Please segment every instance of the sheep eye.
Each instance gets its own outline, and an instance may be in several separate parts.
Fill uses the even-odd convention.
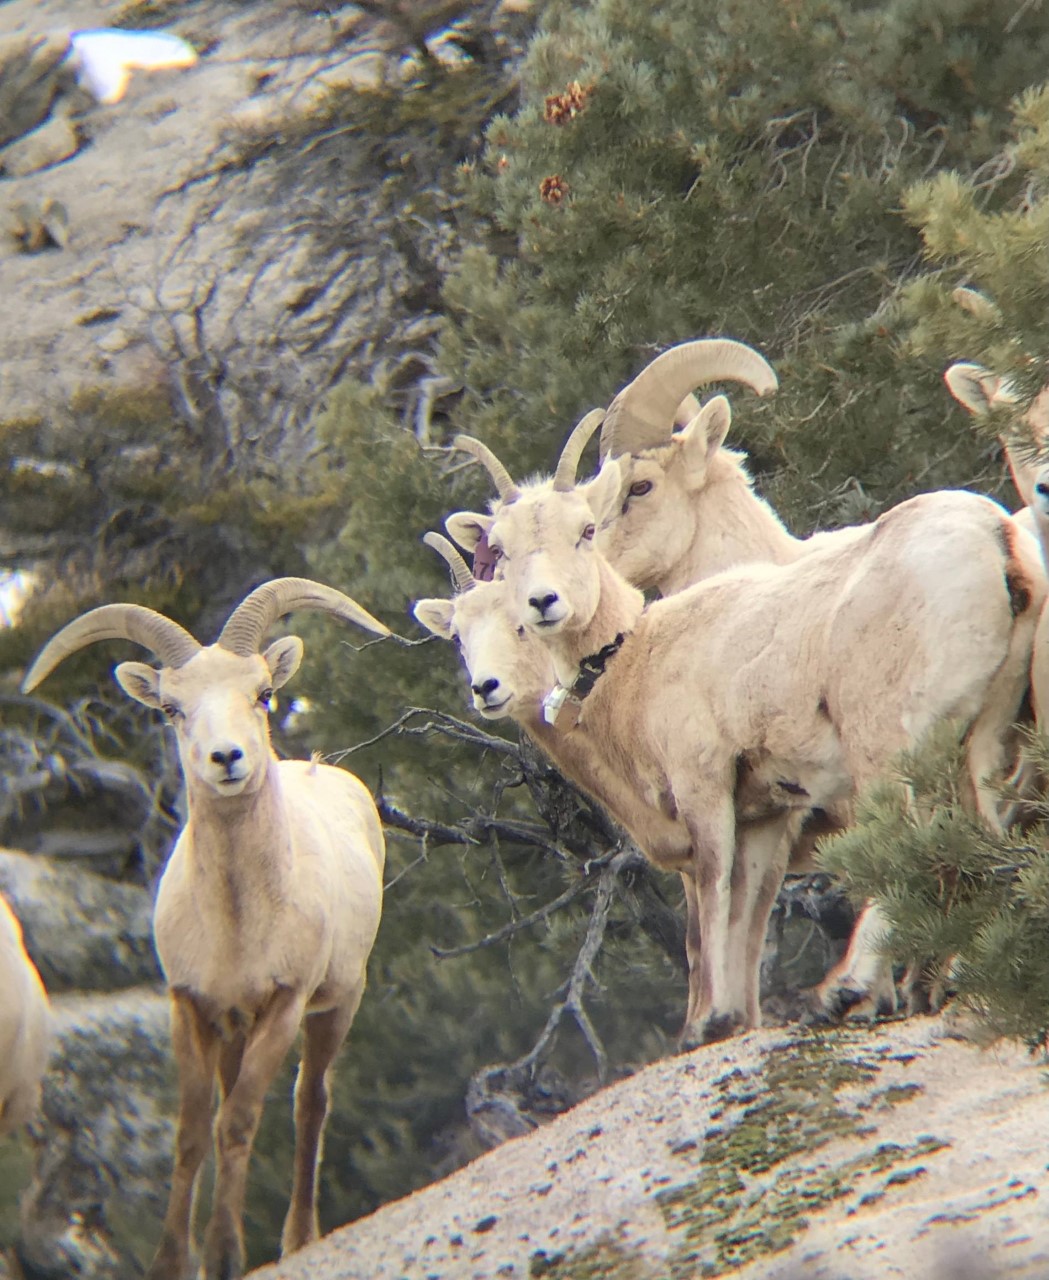
[[[595,535],[595,524],[588,524],[582,532],[582,538],[586,540],[592,540]]]
[[[635,497],[643,496],[651,491],[653,486],[651,480],[641,480],[633,482],[629,487],[628,492],[630,496]]]
[[[495,546],[489,544],[489,551],[493,561],[498,561],[503,558],[504,553],[501,547]]]
[[[164,703],[161,707],[162,712],[171,720],[175,720],[181,714],[181,710],[177,705],[170,703]]]
[[[272,709],[272,704],[274,696],[274,690],[268,687],[261,690],[257,696],[257,703],[268,711]]]

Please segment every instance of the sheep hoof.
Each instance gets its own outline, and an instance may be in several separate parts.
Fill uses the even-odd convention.
[[[680,1041],[681,1051],[687,1051],[726,1039],[745,1028],[745,1020],[741,1015],[734,1013],[711,1013],[693,1025],[687,1027],[683,1030]]]

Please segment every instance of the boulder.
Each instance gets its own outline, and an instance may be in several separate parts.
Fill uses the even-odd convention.
[[[68,52],[68,38],[63,35],[8,33],[0,32],[0,147],[32,131],[48,117],[55,97],[59,90],[59,67]]]
[[[56,1045],[44,1086],[42,1112],[29,1128],[35,1159],[31,1183],[22,1200],[22,1220],[17,1252],[25,1273],[42,1280],[138,1280],[155,1244],[166,1202],[172,1150],[175,1077],[170,1052],[167,1000],[160,991],[139,988],[118,994],[59,997],[54,1003]]]
[[[66,116],[55,115],[4,148],[0,153],[0,171],[10,177],[21,177],[38,172],[67,159],[76,154],[80,144],[77,131]]]
[[[152,940],[152,903],[147,890],[90,873],[74,863],[64,863],[43,856],[0,850],[0,889],[23,925],[26,949],[36,965],[50,995],[74,989],[108,991],[161,980]]]

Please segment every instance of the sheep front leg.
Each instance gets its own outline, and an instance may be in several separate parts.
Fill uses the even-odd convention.
[[[179,1088],[179,1107],[176,1129],[174,1166],[169,1201],[158,1248],[144,1280],[186,1280],[191,1273],[192,1249],[192,1211],[194,1187],[199,1168],[208,1150],[215,1068],[219,1052],[219,1035],[202,1015],[188,992],[173,990],[171,994],[172,1046],[177,1068]]]
[[[323,1132],[329,1110],[331,1069],[352,1023],[363,994],[363,983],[349,1001],[331,1010],[310,1014],[306,1018],[303,1054],[295,1089],[295,1151],[293,1184],[289,1209],[282,1233],[282,1258],[316,1239],[320,1236],[316,1199],[318,1174],[321,1158]]]
[[[682,1047],[689,1048],[726,1038],[747,1023],[743,987],[739,974],[746,956],[731,954],[733,880],[736,837],[735,815],[730,790],[719,796],[703,795],[690,797],[686,817],[692,842],[690,871],[696,897],[701,941],[698,969],[690,973],[689,1020],[682,1034]]]
[[[212,1216],[205,1234],[203,1280],[235,1280],[243,1274],[244,1252],[242,1220],[250,1155],[267,1091],[295,1039],[304,1014],[306,995],[298,990],[281,988],[272,998],[248,1034],[236,1079],[220,1106],[215,1126],[216,1178]]]

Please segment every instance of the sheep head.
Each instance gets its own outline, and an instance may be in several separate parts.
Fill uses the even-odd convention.
[[[426,534],[423,541],[441,554],[451,569],[458,594],[450,599],[431,598],[418,600],[413,607],[414,616],[428,630],[456,645],[467,674],[476,711],[489,720],[511,716],[524,719],[538,713],[539,704],[556,679],[547,650],[513,620],[505,583],[474,581],[464,560],[447,540],[436,534]]]
[[[601,594],[600,556],[595,546],[596,531],[617,499],[622,484],[618,460],[609,459],[597,477],[584,488],[558,489],[554,480],[536,484],[523,491],[517,500],[497,512],[487,532],[490,549],[500,558],[499,573],[506,582],[516,621],[547,638],[560,632],[586,629],[596,612]]]
[[[319,609],[384,636],[390,631],[348,596],[307,579],[283,578],[261,584],[232,613],[215,645],[202,646],[178,624],[153,610],[130,604],[104,605],[70,622],[47,643],[23,680],[23,691],[30,692],[65,658],[94,641],[125,638],[155,653],[163,665],[158,669],[136,661],[122,662],[115,670],[115,678],[128,695],[147,706],[162,710],[174,728],[187,784],[204,786],[210,793],[227,797],[257,791],[264,781],[271,756],[268,717],[275,691],[296,673],[304,651],[300,638],[291,636],[273,642],[262,654],[258,650],[267,630],[283,615],[297,609]]]
[[[621,481],[618,499],[607,521],[598,529],[597,546],[624,577],[643,590],[657,586],[683,558],[697,536],[702,504],[696,499],[700,492],[728,474],[735,480],[742,474],[740,457],[722,449],[731,423],[731,408],[725,396],[716,396],[700,409],[683,429],[674,433],[667,444],[619,458]]]

